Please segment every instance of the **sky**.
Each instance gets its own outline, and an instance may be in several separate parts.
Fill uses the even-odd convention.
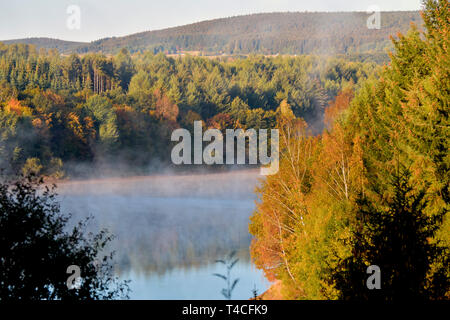
[[[330,11],[365,11],[372,6],[378,6],[381,11],[416,10],[421,9],[421,0],[220,0],[73,0],[0,0],[0,40],[34,37],[47,37],[73,41],[82,41],[87,42],[111,36],[122,36],[138,32],[154,30],[183,25],[200,21],[246,14],[265,12]]]

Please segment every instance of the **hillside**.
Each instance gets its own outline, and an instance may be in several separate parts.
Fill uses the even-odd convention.
[[[33,45],[37,47],[37,48],[56,49],[61,52],[64,53],[75,51],[79,47],[87,43],[68,41],[48,38],[42,37],[37,38],[29,38],[10,40],[2,41],[3,43],[8,44],[20,43]]]
[[[422,21],[418,11],[405,11],[403,12],[381,12],[381,30],[368,29],[366,23],[369,15],[363,12],[319,13],[312,12],[300,13],[267,13],[233,17],[212,20],[161,30],[138,33],[122,37],[115,37],[102,39],[89,43],[82,43],[63,41],[45,38],[35,38],[5,41],[5,43],[26,43],[46,48],[55,48],[65,53],[74,52],[81,53],[92,52],[115,53],[123,46],[133,52],[144,50],[162,51],[170,53],[178,53],[182,51],[199,51],[209,54],[245,54],[250,53],[273,54],[297,54],[320,53],[336,54],[359,53],[380,53],[390,46],[389,36],[408,31],[411,22],[421,25]]]

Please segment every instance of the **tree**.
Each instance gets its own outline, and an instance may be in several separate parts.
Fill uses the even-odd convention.
[[[394,196],[383,205],[371,203],[369,199],[361,194],[358,199],[356,213],[357,221],[352,240],[352,255],[341,261],[335,269],[330,271],[333,275],[331,280],[339,291],[341,299],[369,299],[392,300],[425,299],[441,299],[448,295],[450,290],[449,247],[429,241],[440,227],[446,210],[441,207],[440,214],[432,217],[427,216],[424,211],[429,200],[424,190],[417,192],[411,185],[409,180],[412,175],[406,170],[395,175],[391,182],[394,189]],[[381,272],[381,290],[369,290],[366,285],[367,274],[366,270],[369,265],[375,265],[379,267]],[[436,263],[439,267],[432,267]]]
[[[361,140],[364,168],[367,181],[365,192],[372,202],[380,201],[380,190],[384,190],[384,196],[392,195],[393,189],[390,179],[395,172],[396,163],[400,162],[410,169],[413,183],[417,188],[426,188],[426,192],[432,197],[425,209],[427,215],[432,216],[439,213],[440,208],[450,208],[450,133],[449,129],[450,55],[448,51],[450,38],[450,3],[445,0],[424,1],[423,15],[425,24],[425,32],[421,32],[415,26],[405,35],[400,35],[393,41],[395,50],[391,55],[391,63],[380,72],[380,78],[366,83],[355,97],[349,111],[350,127]],[[450,246],[450,220],[447,215],[441,228],[436,235],[436,240],[444,240]]]
[[[31,175],[12,181],[0,182],[0,300],[39,300],[46,299],[81,300],[127,298],[129,289],[126,282],[120,282],[113,274],[113,268],[111,264],[113,253],[101,257],[101,252],[112,238],[105,230],[90,237],[85,236],[85,232],[87,221],[81,222],[68,232],[69,215],[61,214],[59,205],[56,201],[55,185],[51,188],[45,185],[42,180]],[[81,273],[81,286],[77,289],[68,289],[68,266],[79,266]]]
[[[140,104],[147,104],[151,103],[150,97],[152,96],[152,92],[153,82],[151,77],[148,72],[141,69],[132,77],[129,84],[128,91],[129,95],[133,97],[138,100]]]
[[[25,163],[25,164],[22,169],[22,172],[25,176],[30,174],[39,175],[43,167],[40,162],[40,159],[38,158],[28,158]]]
[[[311,171],[311,166],[313,139],[308,137],[306,123],[301,119],[295,118],[289,106],[285,105],[285,110],[281,109],[278,124],[280,132],[280,169],[277,174],[268,176],[260,187],[256,189],[259,195],[259,199],[255,211],[250,219],[249,231],[254,237],[251,246],[251,254],[256,266],[264,271],[267,278],[272,281],[276,279],[283,281],[283,288],[290,293],[284,292],[285,297],[297,297],[305,294],[300,286],[298,277],[302,275],[296,272],[295,267],[298,266],[300,253],[296,248],[295,243],[305,230],[305,220],[308,214],[307,199],[312,180]]]
[[[117,142],[119,138],[119,132],[117,126],[117,116],[110,102],[107,98],[97,95],[95,95],[88,99],[85,108],[90,114],[95,119],[98,132],[99,144],[100,149],[100,153],[106,155],[115,149]]]
[[[155,110],[156,116],[162,119],[168,120],[169,121],[176,122],[179,113],[179,109],[176,103],[171,100],[171,99],[158,89],[156,89],[153,93],[156,99],[155,106]]]
[[[124,91],[127,91],[132,77],[135,72],[134,64],[129,53],[127,49],[122,48],[119,53],[114,60],[114,65],[118,78],[120,82],[120,85]]]
[[[281,280],[283,297],[289,299],[327,299],[335,298],[337,294],[335,289],[324,281],[329,273],[329,265],[334,266],[337,260],[335,256],[348,255],[348,246],[339,240],[347,237],[349,224],[351,220],[350,209],[360,175],[358,143],[352,143],[352,134],[345,125],[346,116],[341,113],[349,107],[351,96],[350,92],[342,92],[327,110],[328,129],[320,137],[312,137],[304,120],[296,118],[286,101],[282,101],[278,110],[279,117],[278,126],[280,133],[280,169],[277,174],[267,177],[261,188],[257,189],[260,194],[260,200],[251,219],[250,231],[255,237],[252,243],[251,252],[256,265],[264,271],[269,280]]]

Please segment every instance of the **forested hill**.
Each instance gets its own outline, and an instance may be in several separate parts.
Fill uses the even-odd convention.
[[[75,52],[77,48],[81,46],[86,45],[86,43],[80,42],[67,41],[63,40],[47,38],[43,37],[37,38],[31,38],[12,40],[2,41],[3,43],[8,44],[21,43],[25,44],[34,45],[36,48],[55,49],[62,53]]]
[[[357,53],[380,53],[390,46],[389,35],[395,35],[399,32],[405,33],[409,29],[411,21],[420,26],[422,22],[419,11],[404,11],[400,12],[381,12],[381,29],[367,29],[368,14],[364,12],[320,13],[313,12],[299,13],[264,13],[210,20],[187,25],[155,31],[150,31],[134,34],[128,36],[107,38],[88,43],[81,43],[62,41],[45,38],[34,38],[5,41],[5,43],[27,43],[46,48],[56,48],[64,53],[74,52],[81,53],[92,52],[115,53],[125,47],[131,52],[143,50],[152,50],[156,52],[177,53],[184,51],[198,51],[208,54],[245,54],[249,53],[272,54],[298,54],[321,53],[334,54]]]

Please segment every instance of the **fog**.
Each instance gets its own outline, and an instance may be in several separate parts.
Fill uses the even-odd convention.
[[[188,283],[198,281],[206,281],[203,286],[205,293],[219,292],[222,284],[212,277],[212,272],[222,272],[214,262],[234,250],[238,251],[240,261],[236,268],[243,282],[249,280],[240,298],[249,298],[254,284],[261,288],[266,285],[262,275],[251,266],[249,251],[251,237],[248,231],[249,218],[254,209],[256,197],[254,190],[258,183],[259,170],[238,170],[224,173],[194,174],[171,174],[124,178],[108,178],[66,182],[58,184],[59,198],[63,212],[72,214],[72,223],[89,216],[94,216],[89,225],[89,231],[97,232],[104,227],[116,236],[108,248],[115,251],[116,270],[124,279],[129,278],[133,279],[131,287],[135,292],[134,298],[207,298],[190,291]],[[185,280],[184,296],[178,296],[176,283],[181,279]],[[214,298],[220,298],[219,294]]]

